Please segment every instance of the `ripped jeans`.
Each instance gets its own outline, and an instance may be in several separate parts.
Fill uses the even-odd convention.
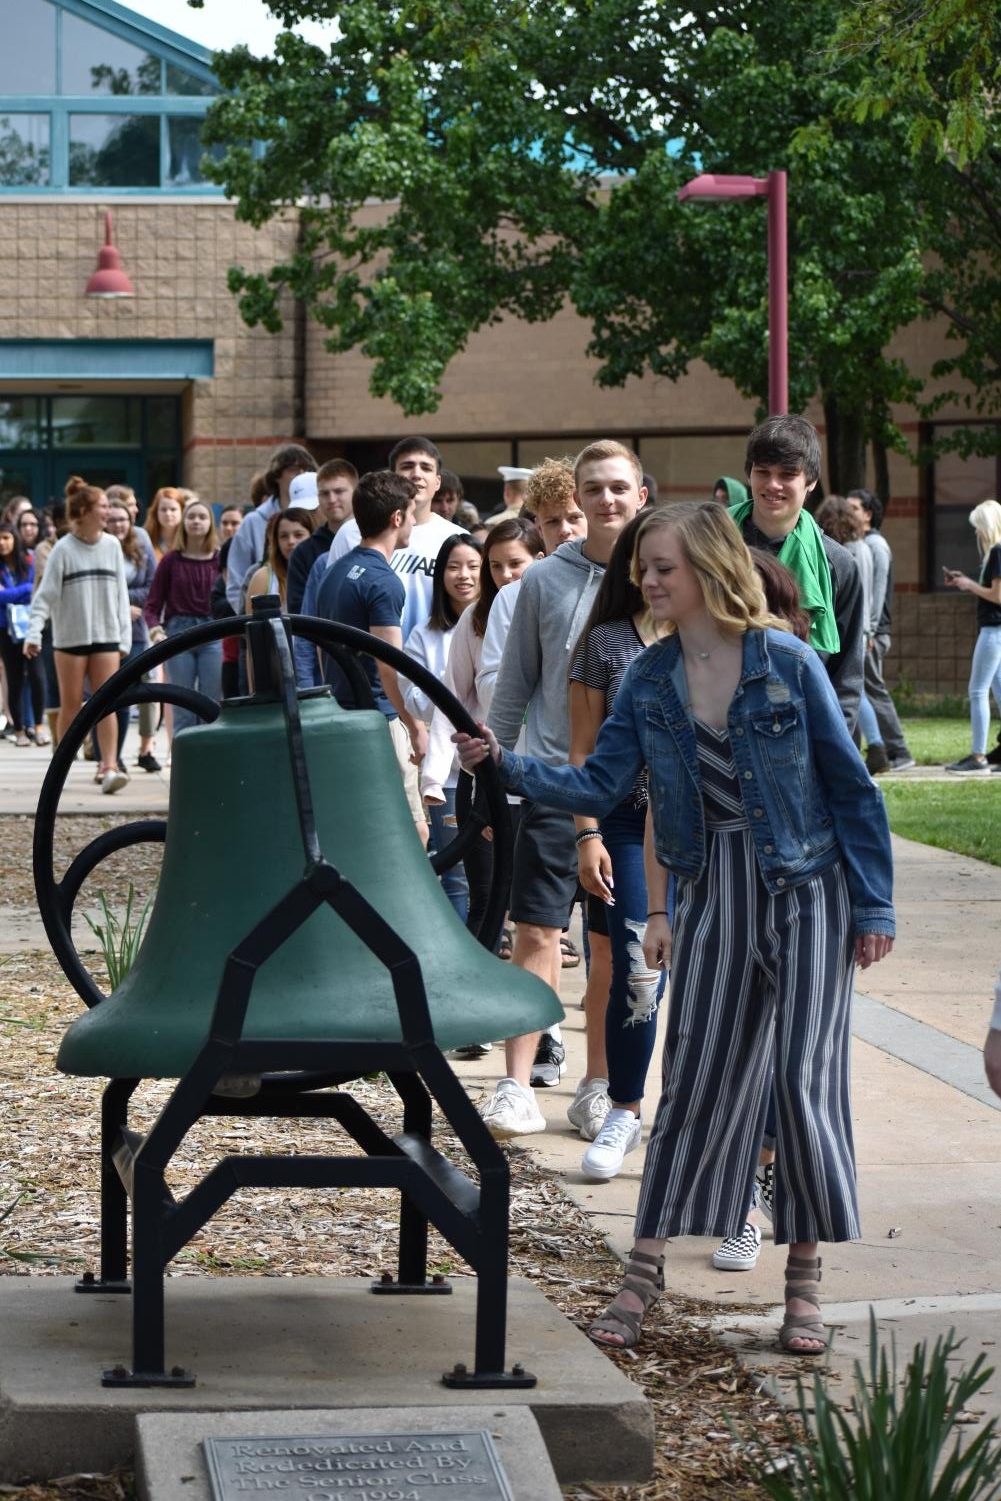
[[[666,972],[648,970],[643,957],[642,944],[648,907],[643,862],[645,810],[624,802],[600,822],[601,832],[612,864],[615,905],[604,909],[611,946],[612,977],[605,1026],[610,1098],[616,1104],[628,1104],[642,1099],[646,1077],[655,1042],[657,1009],[666,984]]]

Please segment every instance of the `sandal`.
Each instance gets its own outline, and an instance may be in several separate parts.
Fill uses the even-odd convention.
[[[501,960],[510,961],[513,959],[513,940],[514,936],[513,931],[510,927],[503,927],[497,950],[498,956]]]
[[[781,1348],[788,1353],[797,1356],[814,1356],[824,1354],[827,1348],[827,1335],[821,1315],[821,1307],[817,1293],[821,1279],[821,1258],[807,1259],[788,1256],[785,1272],[785,1301],[795,1298],[811,1304],[817,1312],[813,1314],[791,1314],[786,1312],[778,1337]],[[796,1347],[789,1342],[794,1339],[808,1339],[822,1343],[820,1349],[807,1349]]]
[[[26,748],[30,746],[31,742],[28,736],[24,730],[21,730],[16,733],[15,740],[15,746],[19,748]]]
[[[560,940],[561,960],[561,968],[570,969],[578,967],[581,961],[581,956],[575,945],[565,934]]]
[[[595,1344],[612,1349],[630,1349],[638,1342],[644,1318],[651,1305],[664,1290],[663,1268],[664,1254],[657,1257],[633,1249],[627,1262],[621,1291],[627,1290],[640,1299],[643,1308],[638,1312],[618,1307],[618,1296],[604,1313],[588,1327],[588,1336]],[[614,1336],[607,1339],[603,1335]]]
[[[36,728],[34,735],[34,742],[36,746],[41,747],[49,746],[51,743],[51,739],[47,731],[43,729]]]

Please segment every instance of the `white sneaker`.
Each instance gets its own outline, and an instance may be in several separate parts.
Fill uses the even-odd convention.
[[[597,1136],[611,1107],[608,1095],[608,1081],[602,1077],[588,1080],[581,1080],[577,1087],[574,1098],[567,1110],[567,1116],[571,1124],[577,1128],[581,1137],[592,1142]]]
[[[752,1270],[758,1261],[762,1238],[761,1231],[754,1223],[746,1222],[742,1230],[738,1235],[726,1237],[712,1254],[712,1264],[714,1268],[722,1270]]]
[[[481,1111],[481,1117],[494,1138],[500,1140],[541,1132],[546,1129],[546,1120],[538,1108],[533,1091],[522,1086],[514,1078],[506,1077],[499,1081],[492,1096]]]
[[[112,768],[105,772],[100,780],[102,794],[114,794],[128,783],[129,779],[127,775],[116,768]]]
[[[625,1156],[639,1146],[641,1141],[641,1122],[639,1117],[628,1109],[616,1107],[610,1109],[595,1139],[582,1158],[582,1172],[592,1178],[604,1181],[614,1178],[622,1168]]]

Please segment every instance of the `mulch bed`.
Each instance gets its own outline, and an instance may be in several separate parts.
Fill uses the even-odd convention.
[[[29,951],[0,962],[0,1212],[14,1206],[0,1225],[0,1271],[7,1275],[68,1274],[98,1263],[97,1151],[94,1133],[101,1082],[56,1074],[54,1060],[60,1036],[81,1005],[50,954]],[[666,1295],[651,1312],[638,1350],[607,1355],[647,1392],[656,1416],[656,1477],[641,1487],[573,1487],[565,1494],[577,1501],[738,1501],[764,1494],[752,1477],[743,1439],[751,1427],[781,1439],[780,1409],[707,1329],[719,1308]],[[371,1276],[394,1266],[397,1199],[391,1192],[354,1190],[290,1201],[285,1192],[234,1198],[173,1262],[172,1275]],[[574,1323],[584,1328],[615,1294],[621,1268],[587,1219],[526,1150],[510,1150],[513,1183],[511,1225],[512,1273],[530,1278]],[[268,1150],[279,1152],[304,1147],[314,1126],[299,1121],[248,1122],[223,1118],[200,1123],[178,1154],[172,1186],[183,1192],[223,1153],[258,1147],[257,1132],[266,1132]],[[66,1476],[43,1485],[0,1486],[0,1493],[24,1501],[130,1501],[134,1477],[127,1473],[104,1476]],[[0,848],[7,904],[31,907],[30,819],[0,819]],[[112,903],[123,900],[131,879],[144,898],[155,875],[160,850],[126,851],[99,881]],[[397,1098],[384,1080],[353,1083],[351,1091],[392,1129],[399,1129]],[[59,825],[60,860],[66,860],[113,819],[67,817]],[[170,1086],[152,1084],[133,1103],[137,1129],[158,1110]],[[432,1268],[456,1276],[468,1271],[446,1242],[432,1239]]]

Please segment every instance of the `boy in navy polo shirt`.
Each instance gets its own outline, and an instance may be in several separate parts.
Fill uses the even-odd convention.
[[[363,476],[354,493],[354,511],[362,540],[329,568],[317,595],[316,615],[369,632],[398,649],[402,649],[402,618],[405,600],[405,586],[389,565],[395,550],[406,547],[414,523],[416,487],[407,477],[383,469]],[[427,727],[406,710],[394,668],[365,655],[359,660],[370,681],[375,704],[387,718],[413,819],[424,843],[428,835],[418,786],[417,765],[427,750]],[[358,708],[349,682],[331,658],[324,658],[325,677],[343,708]]]

